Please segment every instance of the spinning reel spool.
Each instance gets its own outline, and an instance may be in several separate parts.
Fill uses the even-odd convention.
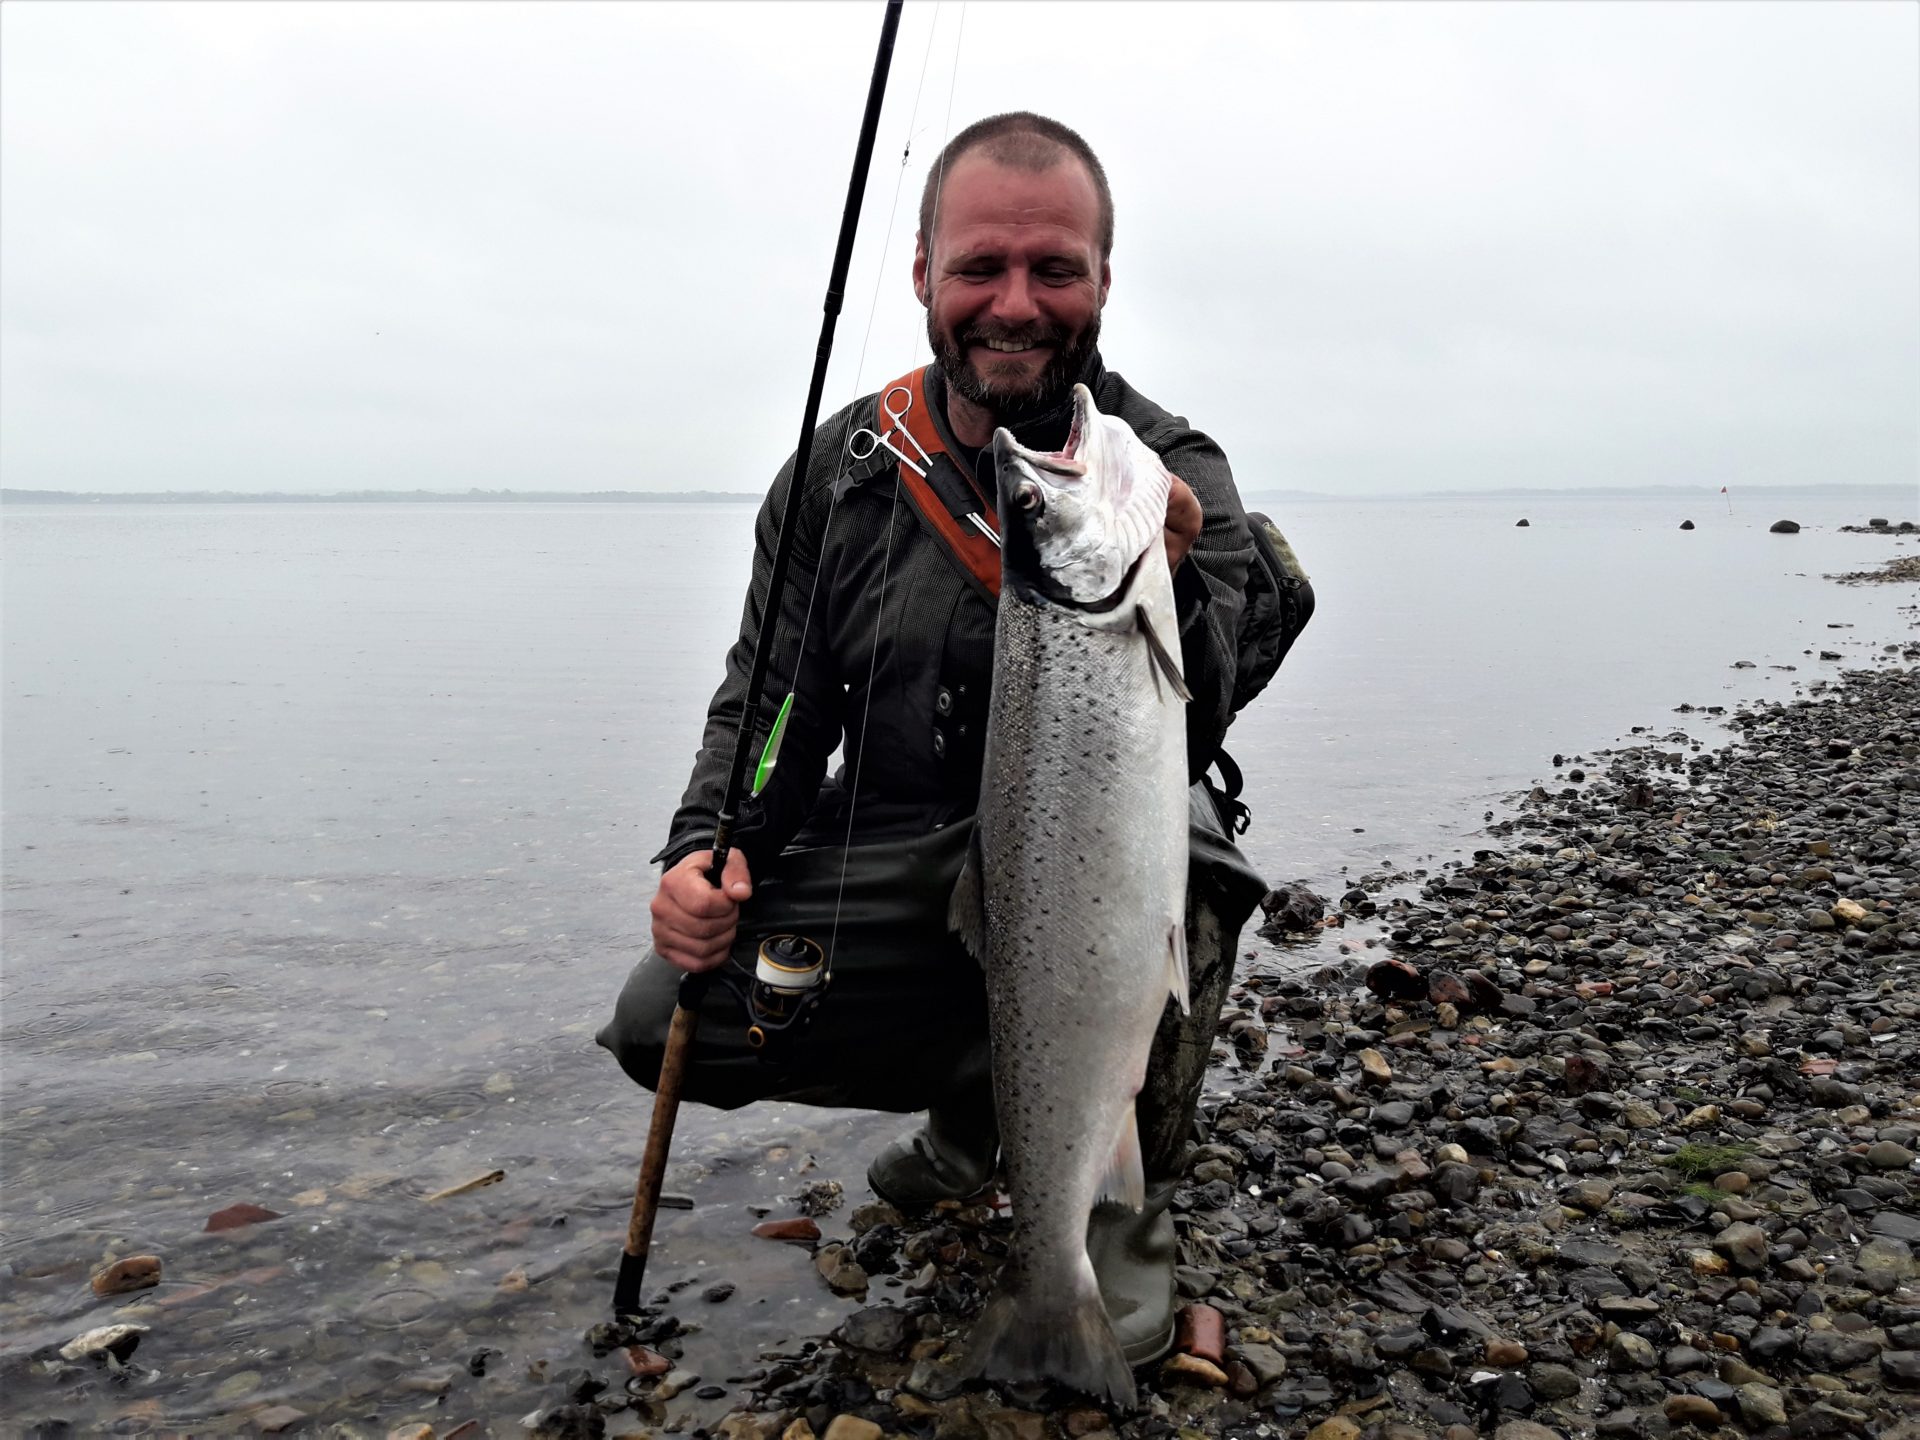
[[[809,1024],[831,981],[824,949],[816,942],[799,934],[783,933],[767,937],[758,948],[753,977],[741,998],[749,1017],[748,1043],[765,1058],[771,1058]]]

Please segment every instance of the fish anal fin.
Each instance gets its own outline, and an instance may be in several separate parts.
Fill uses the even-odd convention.
[[[1170,924],[1168,935],[1168,976],[1169,992],[1178,1004],[1183,1015],[1190,1013],[1190,981],[1185,926],[1177,920]]]
[[[1179,663],[1159,638],[1153,627],[1145,605],[1136,605],[1135,610],[1136,621],[1149,647],[1153,659],[1158,669],[1169,681],[1176,696],[1183,702],[1192,702],[1193,695],[1185,684]]]
[[[969,842],[967,855],[963,863],[951,897],[948,914],[948,928],[956,934],[970,954],[984,965],[987,955],[982,878],[984,871],[981,861],[977,828]]]
[[[1101,1182],[1097,1200],[1124,1204],[1135,1210],[1143,1209],[1145,1202],[1144,1168],[1134,1101],[1130,1101],[1121,1119],[1108,1169]]]

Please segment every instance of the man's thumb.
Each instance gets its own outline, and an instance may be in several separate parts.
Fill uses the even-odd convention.
[[[735,849],[729,855],[723,878],[724,888],[729,897],[739,901],[749,898],[752,892],[750,869],[744,854]]]

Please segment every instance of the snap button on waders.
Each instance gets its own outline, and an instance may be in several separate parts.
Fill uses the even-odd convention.
[[[947,746],[945,733],[935,726],[932,743],[934,752],[937,758],[945,758]]]
[[[945,687],[940,687],[937,692],[934,706],[936,713],[944,717],[952,713],[954,706],[954,696],[952,691]]]

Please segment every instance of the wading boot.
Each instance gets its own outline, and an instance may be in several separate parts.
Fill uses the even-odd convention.
[[[883,1149],[869,1166],[867,1180],[876,1195],[905,1213],[923,1211],[942,1199],[964,1199],[985,1187],[994,1174],[999,1138],[990,1086],[969,1089],[948,1102],[929,1109],[925,1126],[902,1135]]]
[[[1087,1248],[1108,1317],[1128,1364],[1137,1367],[1158,1361],[1171,1350],[1175,1331],[1175,1227],[1169,1209],[1176,1184],[1170,1180],[1147,1185],[1145,1208],[1137,1212],[1124,1205],[1106,1201],[1096,1206],[1089,1217]]]

